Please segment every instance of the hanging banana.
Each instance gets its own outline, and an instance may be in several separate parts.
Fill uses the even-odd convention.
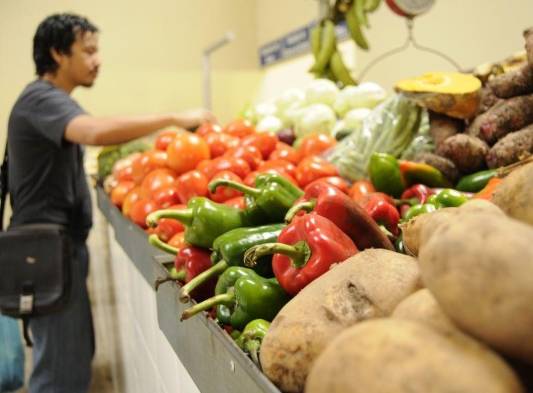
[[[369,27],[369,23],[364,8],[364,0],[354,0],[355,8],[355,12],[358,22],[360,26]]]
[[[340,54],[338,51],[335,51],[331,57],[330,64],[330,69],[335,79],[340,82],[345,86],[350,85],[357,85],[357,82],[352,78],[348,69],[344,63]]]
[[[311,30],[310,35],[310,44],[313,55],[316,61],[318,58],[320,50],[321,42],[322,27],[320,23],[319,23]]]
[[[330,60],[331,56],[335,50],[336,45],[335,24],[330,20],[326,20],[321,30],[320,39],[320,47],[314,64],[309,71],[318,74],[322,74],[324,71]],[[312,47],[314,43],[311,41]]]
[[[358,18],[356,9],[358,0],[354,0],[351,7],[345,15],[345,17],[348,29],[352,38],[359,47],[365,50],[369,49],[368,43],[362,32],[362,27]],[[359,0],[360,3],[363,0]]]
[[[371,13],[377,10],[381,2],[381,0],[364,0],[364,9],[367,13]]]

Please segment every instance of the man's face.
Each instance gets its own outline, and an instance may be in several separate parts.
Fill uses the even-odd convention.
[[[68,79],[73,86],[78,86],[91,87],[96,79],[100,65],[100,59],[98,53],[98,33],[88,32],[76,34],[76,39],[72,45],[70,54],[60,54],[58,64],[59,64],[58,73],[62,73],[64,77]]]

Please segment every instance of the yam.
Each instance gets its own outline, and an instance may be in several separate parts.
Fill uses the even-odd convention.
[[[479,137],[491,145],[509,133],[523,128],[533,123],[533,94],[510,98],[495,106],[485,113],[482,121],[478,122],[479,126]]]
[[[529,64],[525,64],[515,70],[505,73],[494,78],[489,81],[488,85],[494,95],[500,98],[509,98],[521,95],[533,93],[533,68]]]
[[[458,341],[451,337],[446,337],[419,323],[406,320],[388,318],[365,321],[346,330],[330,344],[313,365],[306,386],[306,393],[458,393],[516,393],[524,391],[513,371],[497,356],[483,346]]]
[[[462,132],[464,125],[463,121],[446,116],[431,112],[430,115],[430,133],[433,138],[434,142],[437,147],[449,137],[461,132]]]
[[[419,262],[424,283],[434,296],[445,312],[460,329],[504,353],[533,364],[533,309],[531,301],[533,297],[533,227],[498,213],[480,212],[470,207],[464,210],[461,206],[457,212],[457,217],[442,217],[437,226],[431,219],[421,228]]]
[[[340,264],[310,284],[286,304],[273,321],[269,330],[262,343],[260,358],[264,373],[284,392],[299,392],[303,391],[306,378],[313,362],[330,342],[345,329],[363,320],[390,315],[399,302],[419,288],[421,284],[416,260],[408,256],[382,249],[368,249],[359,253]]]
[[[480,98],[480,102],[477,114],[477,116],[488,111],[491,108],[498,103],[502,101],[502,99],[498,98],[494,93],[489,87],[485,87],[481,89]]]
[[[533,225],[533,163],[529,163],[515,170],[500,183],[493,194],[492,201],[498,206],[507,214],[512,217],[523,222]]]
[[[532,68],[533,66],[533,27],[524,31],[523,35],[525,40],[525,47],[527,55],[528,63]]]
[[[446,179],[455,184],[458,179],[460,175],[458,169],[452,161],[447,158],[440,156],[436,154],[426,152],[418,154],[415,158],[415,161],[427,164],[432,166],[437,169],[443,174]]]
[[[437,154],[441,155],[451,160],[456,166],[459,171],[466,174],[478,171],[485,167],[485,157],[489,150],[488,145],[480,139],[466,134],[457,134],[445,140],[436,150]]]
[[[489,151],[486,157],[486,161],[489,168],[496,168],[506,166],[514,163],[520,160],[525,155],[533,153],[533,124],[523,129],[510,133],[498,141]]]

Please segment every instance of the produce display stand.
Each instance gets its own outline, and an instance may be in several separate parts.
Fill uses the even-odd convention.
[[[204,393],[248,393],[261,392],[276,393],[280,392],[248,357],[238,348],[229,335],[214,322],[203,314],[184,322],[179,322],[179,315],[191,304],[181,304],[178,300],[178,285],[173,282],[161,284],[155,295],[157,306],[157,322],[168,342],[200,391]],[[136,268],[152,288],[156,278],[165,277],[172,262],[171,258],[148,244],[145,232],[123,216],[119,210],[112,204],[102,188],[96,188],[98,207],[114,230],[117,242],[123,249]]]

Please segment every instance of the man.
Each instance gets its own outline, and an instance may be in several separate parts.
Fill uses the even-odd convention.
[[[69,302],[61,311],[45,316],[32,318],[29,323],[34,342],[32,372],[29,385],[29,393],[68,393],[87,392],[90,382],[90,370],[94,349],[91,311],[86,286],[88,270],[88,255],[85,241],[92,223],[90,198],[83,167],[83,151],[80,145],[105,145],[121,143],[146,135],[167,126],[194,127],[205,121],[217,121],[210,113],[204,110],[195,110],[176,114],[101,118],[88,115],[69,95],[78,86],[91,87],[96,79],[100,65],[98,50],[98,30],[88,19],[72,14],[56,14],[47,18],[40,24],[34,37],[33,54],[38,79],[27,86],[13,107],[8,123],[9,187],[13,212],[10,225],[44,222],[61,224],[66,227],[73,241],[72,274],[72,287]]]

